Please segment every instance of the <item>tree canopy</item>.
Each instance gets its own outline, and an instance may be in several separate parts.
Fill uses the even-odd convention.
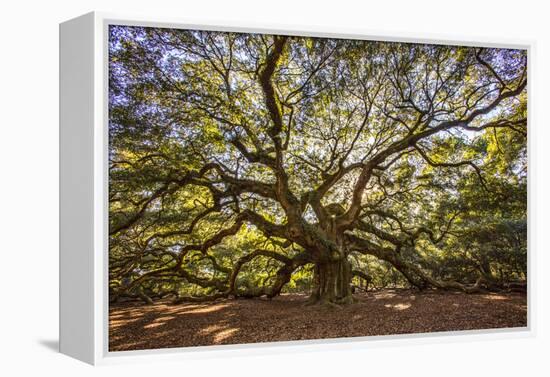
[[[206,300],[222,297],[274,297],[284,290],[308,291],[313,303],[343,304],[353,302],[353,287],[396,285],[475,291],[481,288],[501,287],[526,278],[527,93],[527,56],[525,50],[319,38],[119,26],[110,26],[109,47],[109,273],[111,300],[126,296],[149,300],[170,295],[178,302]]]

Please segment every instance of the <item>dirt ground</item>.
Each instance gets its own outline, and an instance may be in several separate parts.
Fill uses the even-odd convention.
[[[284,295],[272,300],[219,300],[211,303],[170,305],[168,301],[162,301],[152,305],[145,305],[136,302],[111,305],[109,319],[109,351],[115,351],[194,346],[216,345],[365,336],[479,329],[523,327],[527,326],[527,302],[525,294],[509,293],[468,294],[444,292],[422,292],[406,290],[384,290],[355,296],[358,303],[338,309],[320,306],[304,306],[306,295]]]

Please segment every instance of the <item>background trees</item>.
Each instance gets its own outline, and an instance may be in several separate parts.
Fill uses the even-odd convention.
[[[351,303],[352,287],[404,285],[474,291],[482,287],[502,287],[511,281],[526,279],[526,53],[520,50],[479,48],[130,27],[122,26],[110,29],[110,275],[111,297],[132,296],[147,300],[170,294],[178,300],[199,300],[231,296],[276,296],[283,289],[308,290],[312,302]]]

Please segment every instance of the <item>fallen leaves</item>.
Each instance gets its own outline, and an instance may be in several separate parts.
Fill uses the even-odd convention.
[[[384,335],[499,328],[527,327],[526,295],[518,293],[492,294],[471,294],[431,291],[423,292],[404,290],[385,290],[356,296],[358,303],[344,307],[340,310],[321,306],[304,306],[306,295],[284,295],[272,300],[220,300],[212,303],[169,305],[166,300],[149,306],[136,302],[111,305],[109,327],[109,350],[114,351],[264,342]]]

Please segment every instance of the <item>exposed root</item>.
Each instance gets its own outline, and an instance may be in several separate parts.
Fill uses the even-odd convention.
[[[342,306],[334,302],[326,300],[321,300],[319,303],[320,306],[329,308],[330,309],[342,309]]]
[[[352,296],[350,295],[336,300],[335,302],[340,305],[349,305],[354,303],[358,301]]]
[[[303,305],[307,307],[307,306],[311,306],[315,305],[320,301],[318,297],[314,295],[310,295],[306,302]]]

